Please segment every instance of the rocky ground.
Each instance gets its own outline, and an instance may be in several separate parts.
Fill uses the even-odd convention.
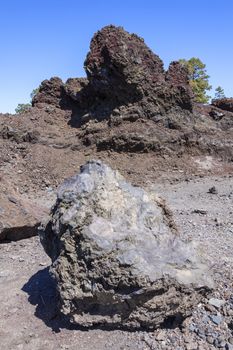
[[[33,350],[56,349],[141,349],[174,349],[178,350],[233,349],[233,291],[232,280],[233,258],[233,176],[233,119],[232,98],[216,101],[211,105],[198,105],[194,103],[186,69],[177,62],[171,63],[168,70],[164,70],[162,60],[146,46],[142,39],[114,26],[109,26],[94,35],[85,63],[87,78],[73,78],[64,83],[58,77],[43,81],[33,101],[33,107],[19,115],[0,114],[0,315],[0,348],[12,350],[19,349]],[[192,311],[192,315],[179,324],[166,322],[165,326],[153,332],[138,331],[132,332],[94,328],[87,330],[74,328],[58,314],[55,286],[48,272],[50,263],[36,235],[38,226],[47,216],[56,196],[56,190],[63,180],[79,172],[79,167],[91,159],[100,159],[118,171],[134,185],[139,185],[162,196],[172,210],[183,239],[193,241],[200,246],[213,275],[215,287],[211,296]]]
[[[56,313],[56,296],[53,282],[49,276],[48,269],[50,262],[43,250],[37,237],[17,242],[5,243],[0,245],[1,272],[0,276],[1,298],[0,309],[1,317],[0,330],[1,346],[5,349],[72,349],[136,349],[233,349],[233,292],[232,279],[233,261],[232,257],[233,241],[233,221],[232,217],[233,183],[232,175],[188,176],[174,170],[173,176],[164,175],[154,181],[148,180],[146,187],[166,198],[167,202],[174,211],[176,221],[184,239],[194,239],[199,244],[204,252],[213,273],[216,287],[210,300],[203,304],[199,304],[190,317],[177,327],[170,325],[171,329],[166,328],[150,332],[129,332],[118,330],[91,329],[87,331],[75,328],[68,324]]]

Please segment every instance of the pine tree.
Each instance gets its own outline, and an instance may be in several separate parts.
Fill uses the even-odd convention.
[[[199,58],[193,57],[192,58],[188,60],[182,59],[179,60],[180,63],[185,65],[188,69],[189,75],[189,82],[192,89],[195,97],[195,101],[199,103],[208,103],[210,97],[205,93],[212,88],[208,81],[209,77],[206,70],[206,66]]]
[[[215,95],[214,99],[218,99],[225,98],[225,94],[223,88],[220,86],[218,86],[215,90]]]

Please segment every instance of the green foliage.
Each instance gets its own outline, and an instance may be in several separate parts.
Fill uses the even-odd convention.
[[[35,89],[34,88],[30,95],[31,99],[31,101],[32,101],[34,97],[39,91],[39,87]]]
[[[215,95],[214,99],[218,99],[225,98],[225,96],[224,89],[220,86],[218,86],[215,90]]]
[[[32,106],[32,100],[37,93],[38,93],[39,89],[40,88],[37,88],[33,90],[30,95],[31,100],[30,103],[24,104],[18,104],[15,110],[16,115],[17,114],[20,114],[25,112],[29,110]]]
[[[189,74],[189,82],[194,94],[195,101],[199,103],[208,103],[210,97],[205,93],[212,88],[209,84],[209,74],[208,76],[206,70],[206,66],[199,58],[193,57],[192,58],[188,60],[182,59],[179,60],[179,62],[187,67]]]
[[[20,114],[25,112],[29,110],[30,110],[31,106],[31,104],[27,103],[29,104],[18,104],[15,110],[16,114]]]

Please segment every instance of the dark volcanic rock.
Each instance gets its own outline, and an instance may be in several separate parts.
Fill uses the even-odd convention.
[[[56,278],[62,312],[70,318],[72,322],[83,326],[102,325],[135,329],[143,327],[147,329],[152,329],[177,318],[181,320],[188,315],[191,311],[209,291],[207,279],[208,273],[206,267],[199,260],[190,244],[182,242],[178,235],[170,212],[162,200],[156,197],[153,193],[149,193],[126,182],[120,174],[98,161],[91,161],[81,168],[81,173],[65,181],[59,190],[56,204],[52,211],[50,220],[44,230],[40,232],[41,240],[45,250],[52,259],[51,271]]]
[[[177,86],[181,86],[183,85],[189,87],[188,71],[186,66],[177,61],[174,61],[170,63],[168,70],[166,73],[166,81],[170,82],[173,85]]]
[[[91,84],[98,93],[102,93],[106,96],[113,96],[120,102],[125,102],[134,101],[141,98],[154,83],[157,84],[164,81],[164,72],[162,60],[149,49],[141,38],[134,34],[130,34],[120,27],[108,26],[95,34],[91,42],[90,51],[86,58],[85,65],[88,78]]]
[[[84,92],[88,84],[88,80],[85,78],[69,78],[64,85],[64,90],[66,95],[81,106],[83,106],[84,105],[86,101],[85,100],[89,97],[87,96],[83,96],[83,92]]]
[[[69,103],[67,103],[67,99],[65,95],[64,94],[64,85],[61,79],[57,77],[53,77],[49,80],[44,80],[41,84],[38,92],[34,97],[32,101],[32,106],[38,107],[42,106],[46,104],[48,105],[52,105],[58,108],[65,108],[69,106]]]
[[[184,66],[177,62],[171,63],[168,72],[164,71],[162,60],[147,47],[143,39],[134,34],[130,34],[120,27],[107,26],[95,34],[91,42],[90,50],[85,61],[85,67],[88,79],[82,78],[68,79],[64,85],[58,77],[42,82],[38,93],[33,100],[33,106],[39,106],[47,103],[63,109],[69,109],[73,110],[71,125],[78,126],[92,119],[98,121],[109,120],[115,108],[125,107],[123,118],[127,120],[130,112],[129,103],[138,109],[138,118],[151,118],[155,115],[163,115],[173,108],[177,108],[192,111],[192,93],[188,81],[188,75]]]
[[[233,98],[224,98],[220,99],[212,100],[212,105],[221,109],[224,110],[231,112],[233,112]]]
[[[175,97],[175,103],[183,109],[192,110],[193,100],[194,95],[193,94],[192,90],[189,84],[188,73],[187,67],[186,67],[179,62],[177,61],[173,61],[169,66],[168,70],[166,73],[166,81],[171,84],[170,88],[173,93]]]
[[[85,66],[90,85],[95,92],[103,98],[109,98],[115,100],[116,104],[123,104],[131,102],[137,102],[143,100],[143,106],[147,106],[148,101],[156,106],[161,106],[160,113],[176,105],[186,109],[192,110],[192,94],[188,82],[188,72],[182,65],[177,62],[171,64],[167,73],[164,72],[162,60],[147,47],[143,40],[134,34],[130,34],[120,27],[108,26],[95,34],[91,42],[90,51],[85,62]]]

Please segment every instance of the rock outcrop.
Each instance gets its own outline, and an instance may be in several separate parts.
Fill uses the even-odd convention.
[[[91,42],[90,49],[85,62],[85,67],[89,81],[95,91],[111,98],[112,97],[118,100],[119,103],[133,102],[143,97],[143,95],[151,89],[154,84],[164,83],[164,72],[162,60],[149,49],[141,38],[134,34],[130,34],[120,27],[108,26],[95,34]]]
[[[130,34],[120,27],[111,26],[107,26],[95,34],[91,42],[90,49],[84,64],[87,75],[87,79],[69,79],[64,85],[59,78],[54,78],[44,81],[41,85],[38,94],[33,98],[33,106],[39,106],[44,103],[53,104],[57,107],[65,109],[71,109],[78,120],[77,125],[85,123],[91,119],[94,119],[99,121],[110,118],[114,109],[132,104],[139,109],[139,118],[150,118],[156,114],[163,114],[175,107],[191,111],[192,109],[192,100],[193,96],[188,81],[188,73],[185,68],[178,62],[173,62],[170,66],[168,72],[164,71],[162,60],[147,47],[143,39],[134,34]],[[127,115],[128,110],[126,107],[123,113]]]
[[[220,99],[212,100],[212,105],[219,108],[220,109],[231,112],[233,112],[233,98],[222,98]]]
[[[84,326],[102,325],[113,327],[125,327],[129,329],[153,329],[159,326],[168,324],[176,319],[183,320],[209,291],[208,282],[209,274],[205,265],[200,262],[191,245],[181,241],[173,221],[171,213],[167,208],[162,200],[140,188],[132,186],[118,173],[99,161],[91,161],[81,168],[80,174],[68,179],[63,183],[58,191],[57,201],[51,212],[51,218],[40,233],[41,240],[45,250],[52,260],[51,272],[56,279],[61,305],[61,311],[68,316],[73,323]]]
[[[67,96],[64,92],[64,84],[60,78],[58,77],[52,77],[52,78],[48,80],[44,80],[41,84],[37,93],[33,98],[32,102],[32,106],[35,107],[42,107],[45,105],[51,105],[57,108],[67,109],[71,108],[70,101],[69,103],[69,99]]]

